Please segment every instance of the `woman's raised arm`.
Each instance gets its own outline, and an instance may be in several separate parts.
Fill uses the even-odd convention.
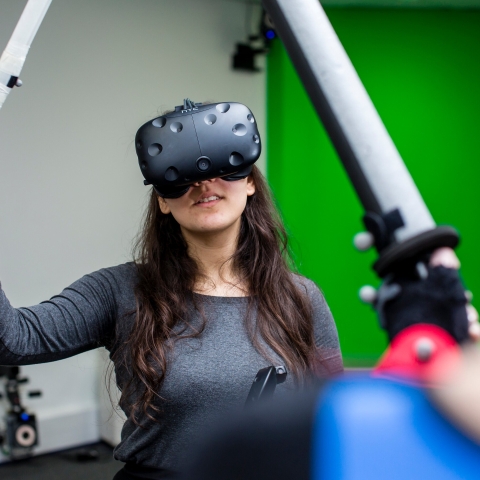
[[[113,344],[117,319],[123,319],[135,306],[133,291],[135,268],[133,264],[126,264],[115,267],[103,269],[83,277],[49,300],[28,308],[13,308],[4,293],[0,289],[0,364],[21,365],[53,361],[69,357],[102,346],[110,348]]]

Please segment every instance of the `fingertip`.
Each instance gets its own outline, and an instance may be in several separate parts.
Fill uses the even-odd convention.
[[[459,260],[453,249],[447,247],[443,247],[435,250],[431,255],[429,264],[433,267],[439,266],[443,266],[447,268],[459,269],[461,265]]]
[[[473,323],[469,326],[468,330],[470,338],[475,341],[479,341],[480,337],[480,324],[478,323]]]
[[[468,320],[470,324],[473,324],[478,323],[479,319],[478,310],[477,312],[476,308],[471,305],[466,305],[467,315]]]

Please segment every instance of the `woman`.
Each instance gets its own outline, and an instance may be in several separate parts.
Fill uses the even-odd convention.
[[[196,433],[221,411],[242,408],[256,372],[269,365],[286,365],[289,373],[286,382],[278,387],[277,394],[298,387],[313,373],[327,375],[341,371],[342,365],[335,324],[321,293],[312,282],[290,272],[285,232],[273,207],[265,181],[254,166],[248,178],[232,181],[215,178],[194,183],[179,198],[162,198],[153,188],[143,230],[138,240],[134,262],[98,271],[84,277],[47,302],[29,308],[13,309],[2,292],[0,299],[0,364],[20,365],[58,360],[101,346],[108,348],[114,363],[117,383],[122,392],[120,404],[127,417],[122,433],[122,440],[115,450],[115,457],[127,464],[114,479],[169,478],[181,469]]]

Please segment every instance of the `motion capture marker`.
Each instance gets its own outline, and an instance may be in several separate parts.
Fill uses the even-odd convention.
[[[362,302],[370,304],[373,304],[377,298],[377,290],[373,287],[369,285],[364,285],[359,291],[359,296]]]
[[[373,235],[369,232],[358,232],[354,237],[353,242],[355,247],[360,251],[365,251],[371,248],[374,244],[375,240]]]
[[[208,125],[212,125],[216,122],[217,118],[214,114],[208,114],[204,119],[205,123]]]
[[[260,140],[260,139],[259,135],[255,134],[253,137],[253,141],[257,144],[259,144]]]
[[[170,129],[175,133],[180,133],[183,129],[183,125],[179,122],[175,122],[170,125]]]
[[[140,141],[136,143],[136,147],[139,149],[141,149],[143,147],[143,143]]]
[[[226,103],[221,103],[216,106],[216,109],[221,113],[226,113],[230,108],[230,104]]]
[[[418,275],[421,280],[426,280],[428,277],[428,270],[426,265],[422,262],[418,262],[415,266],[416,271]]]
[[[247,117],[248,120],[252,123],[256,122],[255,121],[255,120],[252,114],[248,114]]]
[[[232,152],[229,159],[229,163],[234,166],[238,166],[242,164],[244,162],[244,158],[240,153],[236,152]]]
[[[247,133],[247,129],[245,125],[241,124],[236,124],[233,128],[232,130],[235,135],[239,136],[243,136]]]
[[[417,360],[423,363],[428,362],[432,357],[434,353],[436,348],[434,343],[429,337],[423,337],[418,339],[414,346],[416,356]]]
[[[148,151],[149,155],[153,157],[158,155],[162,152],[163,148],[162,145],[161,145],[157,143],[153,143],[153,144],[149,146]]]
[[[141,165],[142,170],[143,170],[147,169],[148,165],[147,166],[147,162],[142,162]]]
[[[165,126],[166,122],[166,118],[162,117],[160,117],[154,120],[153,119],[152,125],[155,127],[162,128]]]
[[[168,181],[174,181],[178,179],[179,175],[179,174],[178,170],[174,167],[169,167],[166,171],[165,175],[165,179]]]
[[[209,158],[205,156],[203,156],[198,158],[196,163],[197,167],[200,171],[204,172],[209,170],[211,166],[211,162]]]

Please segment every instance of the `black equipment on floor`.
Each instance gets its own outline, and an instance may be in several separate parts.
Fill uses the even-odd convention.
[[[20,377],[20,368],[17,366],[0,366],[0,378],[5,378],[5,396],[9,406],[4,418],[5,426],[4,431],[0,430],[0,446],[4,454],[13,460],[27,457],[31,455],[34,447],[38,445],[38,434],[37,423],[35,415],[28,412],[22,404],[19,389],[19,385],[27,383],[29,379]],[[31,397],[36,397],[41,396],[41,391],[32,391],[27,394]],[[4,397],[0,391],[0,398]]]

